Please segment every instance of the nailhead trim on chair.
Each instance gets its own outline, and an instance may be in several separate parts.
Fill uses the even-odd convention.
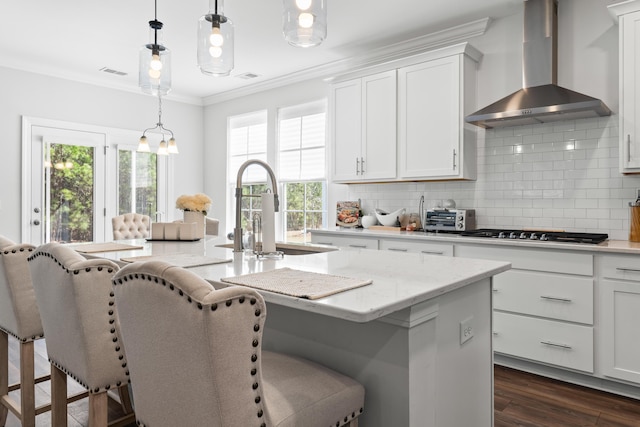
[[[36,335],[38,336],[24,337],[20,336],[14,332],[3,327],[0,327],[0,331],[1,330],[12,336],[22,343],[33,341],[43,338],[45,334]],[[18,249],[14,249],[10,250],[0,251],[0,256],[15,254],[18,252],[26,252],[24,251],[33,252],[35,248],[20,248]]]
[[[165,279],[162,279],[157,276],[142,274],[138,278],[138,274],[129,274],[111,282],[114,286],[123,285],[126,281],[139,278],[143,280],[147,279],[148,281],[160,284],[167,288],[167,283]],[[254,401],[258,408],[257,417],[260,418],[264,416],[264,409],[261,404],[261,397],[259,393],[259,383],[256,381],[252,383],[252,388],[256,393]],[[184,298],[184,291],[174,284],[169,282],[168,287],[171,292],[177,289],[177,295]],[[252,341],[251,345],[254,349],[260,345],[257,334]],[[208,311],[215,312],[219,307],[217,303],[212,303]],[[194,305],[198,310],[206,309],[206,306],[199,302]],[[249,371],[252,377],[258,374],[256,365]],[[224,306],[231,307],[234,299],[225,300]],[[250,358],[253,363],[257,363],[258,357],[255,352]],[[246,299],[243,295],[237,298],[238,303],[243,304]],[[260,331],[260,324],[255,324],[252,329],[256,333]],[[253,314],[258,318],[261,313],[261,309],[256,309]],[[147,426],[141,421],[136,419],[136,425],[143,427]],[[257,302],[256,298],[250,298],[250,305],[255,305]],[[189,304],[193,303],[192,298],[188,296],[186,299]],[[266,423],[262,422],[259,427],[266,427]]]
[[[49,358],[49,362],[84,387],[91,393],[98,393],[102,391],[107,391],[112,387],[111,383],[101,387],[97,387],[93,389],[89,389],[88,385],[80,380],[76,375],[69,371],[57,362]],[[74,270],[72,271],[67,268],[51,254],[47,252],[42,252],[38,251],[31,255],[28,259],[29,262],[40,256],[44,256],[52,259],[56,263],[68,274],[72,273],[76,275],[80,274],[80,270]],[[99,266],[97,267],[88,267],[83,270],[90,273],[93,268],[100,272],[104,271],[104,266]],[[109,315],[111,318],[108,323],[111,325],[115,324],[114,310],[109,310]],[[116,345],[116,350],[119,354],[119,360],[123,360],[124,356],[121,352],[120,346]],[[113,326],[110,330],[114,337],[113,342],[117,343],[118,339]],[[113,306],[115,301],[113,291],[109,294],[112,298],[109,302],[109,306]],[[125,368],[125,373],[128,378],[129,372],[126,368],[126,362],[122,362],[122,368]],[[114,272],[113,268],[107,266],[107,273],[110,274]],[[118,387],[122,385],[120,381],[115,385]]]

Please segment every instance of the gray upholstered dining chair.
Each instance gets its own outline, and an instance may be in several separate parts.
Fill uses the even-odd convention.
[[[260,294],[252,289],[234,286],[217,290],[209,283],[188,270],[158,261],[150,261],[126,265],[113,277],[114,291],[129,368],[138,425],[151,427],[178,426],[256,426],[299,427],[356,426],[364,404],[364,387],[350,378],[310,361],[262,349],[262,335],[266,317],[266,305]]]
[[[125,415],[114,424],[134,420],[128,391],[129,375],[124,350],[119,334],[119,324],[110,283],[118,267],[115,263],[102,259],[87,260],[72,249],[57,243],[49,243],[36,248],[28,260],[37,302],[42,320],[47,351],[51,366],[52,426],[67,426],[66,382],[68,375],[89,391],[89,427],[107,426],[108,390],[118,390]]]
[[[149,237],[151,228],[151,220],[149,216],[136,213],[127,213],[112,218],[113,238],[115,240],[145,238]]]
[[[9,408],[21,422],[23,427],[35,426],[36,413],[44,412],[50,408],[49,404],[36,408],[35,403],[35,384],[49,379],[49,374],[35,379],[34,352],[34,341],[43,337],[43,330],[29,271],[27,259],[35,248],[28,244],[18,244],[0,235],[0,425],[5,426]],[[9,353],[8,344],[9,334],[19,341],[20,363],[20,384],[9,385],[8,377]],[[20,401],[19,405],[9,394],[10,391],[20,389]]]

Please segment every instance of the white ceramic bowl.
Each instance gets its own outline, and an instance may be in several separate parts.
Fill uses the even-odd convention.
[[[398,226],[399,217],[405,213],[405,207],[394,212],[386,214],[376,208],[376,216],[379,222],[384,226]]]
[[[375,216],[371,215],[366,215],[361,218],[361,222],[362,226],[366,229],[372,226],[377,224],[378,222]]]

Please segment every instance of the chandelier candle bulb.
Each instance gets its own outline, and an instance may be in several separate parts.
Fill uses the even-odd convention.
[[[275,208],[274,193],[261,193],[262,211],[262,251],[265,253],[271,253],[276,252],[275,237]]]

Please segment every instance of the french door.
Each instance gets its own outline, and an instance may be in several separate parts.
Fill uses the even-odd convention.
[[[106,134],[44,126],[31,126],[31,160],[30,199],[28,215],[22,215],[28,217],[28,242],[37,245],[53,241],[66,243],[70,242],[103,241],[105,233],[106,157]]]
[[[174,200],[170,178],[173,174],[172,161],[166,156],[136,152],[139,132],[43,119],[23,117],[22,241],[37,245],[53,241],[62,242],[109,241],[113,239],[111,217],[128,212],[141,213],[158,220],[171,219],[168,200]],[[151,146],[160,144],[161,135],[148,134]]]

